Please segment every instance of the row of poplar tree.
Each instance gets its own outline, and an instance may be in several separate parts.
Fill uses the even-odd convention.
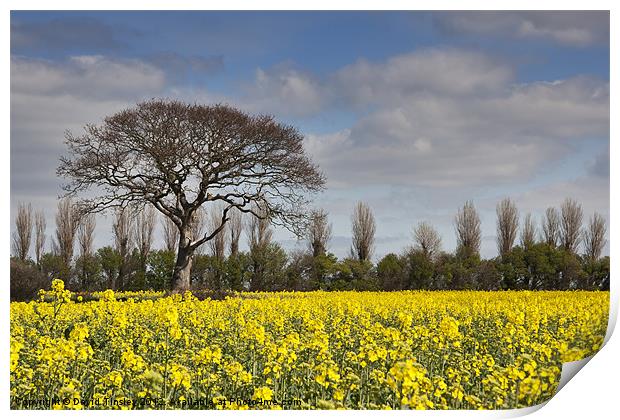
[[[558,209],[548,208],[539,224],[529,213],[521,220],[515,203],[508,198],[497,204],[497,257],[485,260],[480,257],[481,231],[480,217],[472,202],[466,202],[454,218],[457,246],[453,253],[443,251],[441,237],[431,224],[422,221],[413,228],[413,244],[399,254],[390,253],[374,264],[371,260],[375,243],[376,224],[372,210],[363,202],[356,203],[351,219],[352,239],[350,256],[341,260],[328,251],[332,229],[326,212],[319,210],[312,213],[305,240],[308,247],[288,253],[273,239],[269,220],[233,213],[225,228],[197,252],[192,261],[191,283],[193,289],[266,291],[287,290],[392,290],[417,289],[437,290],[452,289],[502,290],[525,289],[532,290],[609,289],[609,257],[600,258],[606,242],[605,220],[597,212],[584,224],[582,207],[575,201],[567,198]],[[157,219],[155,210],[151,207],[119,209],[114,215],[113,228],[114,245],[94,250],[95,219],[93,215],[81,216],[69,198],[59,201],[55,219],[56,229],[51,239],[46,237],[46,221],[42,212],[33,212],[30,205],[19,204],[12,241],[11,276],[11,295],[13,299],[31,299],[39,289],[48,287],[52,278],[63,278],[72,290],[169,290],[178,244],[178,229],[168,218],[160,224],[165,247],[155,250],[154,242]],[[213,207],[212,212],[200,212],[193,225],[195,236],[218,225],[221,209]],[[245,231],[247,250],[240,251],[241,237]]]

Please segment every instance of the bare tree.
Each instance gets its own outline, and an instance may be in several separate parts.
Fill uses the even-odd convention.
[[[516,239],[519,222],[519,215],[516,206],[510,198],[505,198],[496,206],[497,222],[497,244],[499,253],[502,257],[510,252]]]
[[[37,211],[35,214],[35,254],[37,266],[39,266],[41,258],[43,254],[46,240],[46,233],[45,235],[46,227],[46,220],[43,211]]]
[[[204,235],[209,226],[207,226],[208,220],[208,216],[204,208],[200,207],[193,215],[190,225],[190,230],[192,237],[198,237]]]
[[[15,220],[15,227],[16,229],[13,234],[13,238],[12,247],[14,256],[23,261],[25,261],[28,257],[29,251],[31,244],[33,222],[32,221],[32,209],[30,204],[26,205],[22,203],[19,203]]]
[[[561,220],[560,241],[563,248],[572,253],[576,253],[581,240],[581,230],[583,215],[582,206],[572,199],[568,198],[563,202],[561,209]]]
[[[250,255],[252,262],[252,277],[250,283],[250,290],[254,291],[259,290],[264,290],[266,258],[266,252],[271,242],[273,233],[270,227],[270,223],[268,217],[258,209],[254,209],[254,212],[260,216],[250,216],[247,225],[247,233],[250,251]]]
[[[328,220],[328,215],[326,211],[322,210],[315,210],[311,213],[311,217],[308,232],[308,236],[307,240],[309,249],[311,250],[314,257],[325,255],[327,249],[327,245],[331,239],[332,231],[332,227]]]
[[[179,234],[178,229],[176,225],[172,220],[168,218],[164,218],[162,222],[165,250],[172,252],[176,252],[178,244]]]
[[[589,260],[594,261],[598,260],[606,243],[605,235],[606,233],[606,225],[605,221],[601,215],[596,212],[590,219],[584,235],[585,255]]]
[[[77,233],[80,256],[84,257],[87,256],[91,256],[93,253],[94,231],[96,226],[95,216],[91,214],[83,216],[79,224]]]
[[[226,227],[220,230],[216,236],[210,241],[208,242],[211,253],[214,257],[221,261],[223,261],[225,257],[225,253],[227,236],[227,232]],[[215,231],[219,225],[220,221],[220,216],[223,210],[222,205],[218,203],[213,207],[208,220],[208,227],[211,231]]]
[[[70,267],[74,252],[75,238],[82,214],[78,208],[69,197],[61,199],[58,203],[55,221],[56,225],[55,240],[53,242],[53,246],[57,254],[60,255],[66,267]]]
[[[419,223],[414,229],[413,233],[415,242],[415,248],[421,251],[429,258],[433,260],[441,253],[441,237],[434,227],[428,222],[424,221]]]
[[[466,258],[475,255],[479,255],[479,252],[481,240],[481,224],[479,216],[474,206],[472,201],[467,201],[462,208],[458,212],[455,218],[455,228],[457,236],[457,253],[461,256]]]
[[[259,214],[259,216],[253,216],[249,218],[247,226],[248,240],[250,249],[264,248],[271,242],[273,233],[270,227],[270,223],[269,219],[260,213],[260,210],[255,209],[255,213]]]
[[[156,214],[154,208],[149,205],[141,209],[137,215],[135,220],[134,233],[135,242],[139,252],[142,263],[145,264],[152,247],[156,221]]]
[[[239,244],[240,238],[243,228],[243,215],[240,211],[235,208],[231,210],[230,214],[229,227],[230,236],[229,241],[230,256],[235,258],[238,254],[239,250]]]
[[[542,234],[544,242],[553,247],[557,247],[560,237],[560,217],[558,211],[554,207],[550,207],[546,209],[545,216],[543,217],[542,228]]]
[[[534,220],[530,212],[525,217],[522,229],[520,238],[521,244],[524,249],[528,249],[535,244],[536,240],[536,228]]]
[[[94,212],[113,207],[122,207],[132,202],[149,202],[179,229],[179,242],[173,276],[173,289],[180,290],[189,288],[192,255],[198,247],[214,238],[229,219],[229,213],[234,207],[245,213],[253,213],[253,204],[275,224],[280,225],[299,235],[304,232],[307,215],[308,194],[320,191],[324,185],[324,177],[307,156],[303,147],[303,137],[294,127],[281,124],[268,116],[251,116],[225,105],[205,106],[174,101],[150,100],[106,118],[101,126],[87,125],[83,135],[77,136],[68,133],[65,140],[71,156],[62,158],[57,173],[70,181],[64,187],[68,194],[75,194],[96,187],[103,193],[80,202],[87,211]],[[217,229],[197,238],[192,237],[191,227],[194,213],[206,202],[221,202],[225,205]]]
[[[120,256],[121,264],[119,268],[118,277],[110,286],[112,290],[117,289],[122,290],[125,286],[125,279],[128,269],[128,262],[132,247],[133,237],[133,218],[131,213],[131,209],[127,206],[116,210],[115,220],[113,224],[113,231],[116,250]]]
[[[88,262],[93,253],[94,231],[95,231],[96,223],[95,216],[92,214],[87,214],[82,217],[77,230],[77,236],[80,254],[80,258],[76,262],[76,269],[81,269],[81,286],[84,291],[86,289],[89,283],[89,277]]]
[[[361,201],[356,204],[351,220],[352,222],[352,243],[351,254],[359,260],[362,261],[370,259],[374,250],[375,234],[376,228],[374,216],[369,206]]]

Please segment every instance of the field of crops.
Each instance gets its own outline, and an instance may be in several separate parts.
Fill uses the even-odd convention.
[[[80,302],[56,280],[52,292],[38,302],[11,303],[11,408],[222,408],[227,409],[250,408],[386,408],[444,409],[511,408],[535,405],[552,397],[558,383],[562,361],[577,360],[598,351],[606,331],[609,300],[608,292],[344,292],[246,293],[222,300],[198,300],[190,294],[145,299],[149,293],[134,293],[129,298],[109,291],[101,294],[99,301]]]

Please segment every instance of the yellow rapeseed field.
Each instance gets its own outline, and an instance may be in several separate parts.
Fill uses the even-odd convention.
[[[432,292],[414,291],[392,292],[320,292],[244,293],[220,301],[196,299],[189,293],[164,297],[143,292],[129,294],[102,292],[99,301],[82,302],[64,288],[62,281],[55,280],[46,300],[11,304],[11,408],[169,408],[234,409],[249,408],[490,409],[523,407],[540,403],[554,396],[562,363],[594,354],[601,346],[607,325],[609,298],[608,292]]]

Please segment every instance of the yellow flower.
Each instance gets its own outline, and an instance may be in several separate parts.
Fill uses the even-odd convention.
[[[109,289],[102,293],[101,297],[103,301],[111,302],[115,301],[115,296],[114,291],[113,291]]]
[[[270,388],[266,387],[260,387],[255,389],[253,395],[252,394],[252,399],[256,399],[267,400],[267,401],[271,400],[273,395],[273,391]]]
[[[334,393],[333,395],[334,399],[338,401],[342,401],[344,398],[344,392],[339,389],[337,389]]]
[[[55,292],[62,292],[64,289],[64,281],[60,279],[53,279],[51,285],[51,290]]]
[[[74,341],[82,341],[89,336],[89,332],[88,327],[85,323],[81,322],[77,324],[76,324],[70,334],[70,339]]]
[[[108,385],[113,386],[117,388],[121,388],[123,381],[123,377],[121,372],[117,371],[112,371],[105,377],[104,382]]]
[[[189,371],[186,367],[174,363],[171,368],[171,374],[172,382],[173,386],[181,386],[185,388],[185,389],[189,389],[191,385],[191,375]]]
[[[479,292],[475,291],[329,292],[240,292],[221,300],[200,300],[190,294],[167,296],[165,292],[139,291],[95,292],[83,304],[57,280],[51,290],[40,292],[37,301],[10,303],[10,394],[42,399],[61,394],[72,401],[58,404],[54,408],[106,408],[82,402],[82,398],[143,400],[145,409],[190,408],[190,400],[217,401],[216,409],[258,408],[247,401],[262,398],[265,407],[279,408],[276,395],[284,398],[284,408],[417,409],[508,409],[536,405],[551,398],[558,386],[561,362],[594,354],[601,346],[606,332],[609,307],[609,292]],[[14,397],[10,408],[23,409]],[[178,408],[173,401],[187,402]]]

